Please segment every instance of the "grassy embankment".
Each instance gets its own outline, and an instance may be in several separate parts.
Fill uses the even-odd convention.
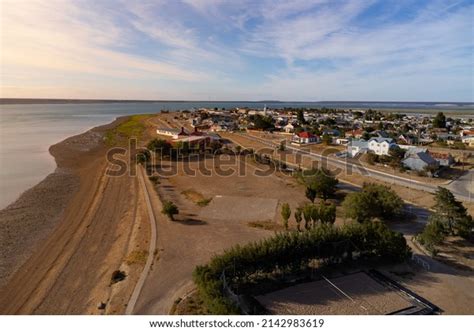
[[[153,115],[146,114],[144,115],[132,115],[125,121],[114,128],[109,130],[105,135],[104,139],[106,146],[116,146],[126,144],[128,143],[128,139],[133,138],[137,138],[139,141],[142,138],[146,129],[145,120]]]

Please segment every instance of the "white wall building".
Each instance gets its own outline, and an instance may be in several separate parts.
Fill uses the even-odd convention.
[[[389,152],[390,148],[397,145],[392,138],[387,138],[375,137],[368,140],[368,149],[378,155],[389,155]]]
[[[289,123],[283,127],[284,131],[287,133],[293,133],[295,128],[291,123]]]
[[[180,132],[181,131],[177,129],[165,128],[158,128],[155,132],[159,135],[171,137],[174,139],[178,139],[178,136]]]

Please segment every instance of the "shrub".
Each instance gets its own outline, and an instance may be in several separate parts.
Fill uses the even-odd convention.
[[[288,229],[288,221],[291,215],[291,211],[290,207],[288,203],[284,203],[282,206],[281,211],[281,215],[283,220],[283,224],[286,230]]]
[[[165,201],[163,204],[162,213],[166,215],[171,219],[169,220],[174,220],[174,215],[179,214],[179,210],[178,208],[173,202],[169,201]]]
[[[163,139],[152,139],[147,145],[147,149],[156,153],[161,153],[161,155],[169,155],[172,148],[172,145],[167,141]]]
[[[374,218],[378,218],[385,219],[393,217],[401,212],[403,205],[403,200],[392,190],[389,187],[377,184],[370,184],[364,183],[362,191],[353,193],[347,195],[343,202],[343,206],[346,217],[351,218],[360,222],[368,221]]]
[[[317,197],[319,197],[325,200],[332,196],[335,192],[338,181],[330,171],[326,169],[312,169],[310,170],[306,170],[299,173],[297,175],[302,183],[303,182],[307,189],[306,194],[307,197],[314,202],[314,198],[312,199],[313,193]]]
[[[417,236],[418,241],[430,251],[435,256],[435,246],[441,244],[445,237],[445,229],[442,222],[432,217],[429,223],[425,227],[422,233]]]
[[[391,231],[387,226],[380,222],[371,222],[362,224],[355,223],[339,228],[321,225],[309,231],[301,232],[284,232],[258,242],[250,243],[244,246],[237,245],[220,255],[214,256],[207,265],[197,267],[193,274],[193,278],[204,301],[211,314],[235,314],[240,310],[226,297],[223,291],[223,274],[225,274],[227,282],[230,287],[249,280],[256,275],[270,277],[276,271],[292,272],[308,265],[311,260],[318,259],[335,262],[341,262],[344,258],[351,259],[355,251],[358,258],[374,257],[384,261],[400,262],[409,257],[411,253],[402,234]]]

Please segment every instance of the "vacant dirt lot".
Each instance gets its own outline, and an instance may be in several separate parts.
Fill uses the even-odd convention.
[[[170,221],[161,214],[161,203],[157,195],[151,197],[157,219],[157,224],[159,259],[148,277],[136,306],[135,313],[144,314],[168,314],[175,300],[193,289],[192,272],[196,265],[205,263],[214,255],[236,244],[254,241],[273,234],[273,232],[248,226],[247,222],[262,217],[268,218],[273,217],[275,221],[280,221],[279,210],[275,212],[277,202],[288,202],[292,207],[306,200],[302,187],[295,187],[292,179],[287,180],[274,176],[255,176],[256,167],[232,157],[225,168],[234,172],[227,175],[218,174],[213,159],[208,159],[198,162],[191,162],[187,165],[191,170],[206,166],[210,173],[198,172],[194,175],[186,175],[183,167],[178,167],[177,175],[168,177],[160,176],[157,191],[162,200],[171,200],[178,205],[180,211],[174,222]],[[210,204],[202,208],[180,193],[191,188],[206,198],[212,198]],[[165,161],[160,168],[169,171],[173,164]]]
[[[278,199],[260,198],[233,196],[226,196],[216,195],[208,206],[202,209],[202,212],[199,214],[200,218],[207,219],[215,219],[223,221],[239,221],[244,220],[249,221],[272,220],[275,218],[278,205]]]

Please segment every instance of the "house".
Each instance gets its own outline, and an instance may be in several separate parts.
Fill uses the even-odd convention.
[[[368,151],[368,143],[366,140],[360,139],[362,140],[352,139],[347,146],[347,155],[350,157],[354,157],[358,155],[360,153],[364,153]]]
[[[377,130],[373,133],[378,137],[383,138],[389,138],[389,134],[386,131],[382,130]]]
[[[325,129],[322,134],[324,135],[335,136],[340,136],[340,131],[336,129]]]
[[[171,137],[174,139],[178,139],[179,135],[183,129],[181,131],[177,129],[163,128],[158,128],[155,132],[159,135]]]
[[[319,141],[319,137],[308,132],[301,132],[297,134],[295,134],[292,138],[292,142],[294,143],[301,144],[305,144],[316,143]]]
[[[211,131],[218,132],[227,131],[229,128],[225,123],[221,122],[217,123],[214,123],[210,128]]]
[[[454,158],[451,154],[441,153],[430,152],[430,154],[437,162],[438,160],[439,165],[442,166],[448,167],[455,163],[455,159]]]
[[[174,145],[187,143],[189,147],[203,150],[210,142],[211,138],[207,136],[184,136],[180,138],[172,141],[173,146]]]
[[[463,136],[461,139],[462,142],[470,147],[474,147],[474,136]]]
[[[398,141],[404,144],[410,145],[414,143],[415,141],[415,139],[406,134],[400,134],[398,137]]]
[[[474,130],[472,129],[468,129],[470,130],[463,130],[460,132],[460,136],[463,137],[470,136],[474,136]]]
[[[358,139],[359,139],[363,136],[364,130],[360,129],[355,129],[350,131],[346,131],[345,133],[345,137],[348,138],[352,137]]]
[[[351,140],[344,138],[336,138],[336,141],[335,139],[336,144],[341,145],[348,145],[350,141]]]
[[[389,155],[389,151],[391,147],[397,146],[397,145],[392,138],[372,137],[374,138],[369,139],[368,144],[368,149],[378,155]]]
[[[402,159],[402,163],[406,168],[417,171],[425,171],[429,167],[433,167],[435,168],[439,166],[439,163],[425,150],[415,148],[407,151],[403,160]]]
[[[192,118],[189,120],[191,124],[192,127],[196,127],[200,125],[202,123],[202,119],[199,117],[195,117],[197,118]]]
[[[289,123],[283,127],[284,131],[287,133],[293,133],[295,128],[291,123]]]

